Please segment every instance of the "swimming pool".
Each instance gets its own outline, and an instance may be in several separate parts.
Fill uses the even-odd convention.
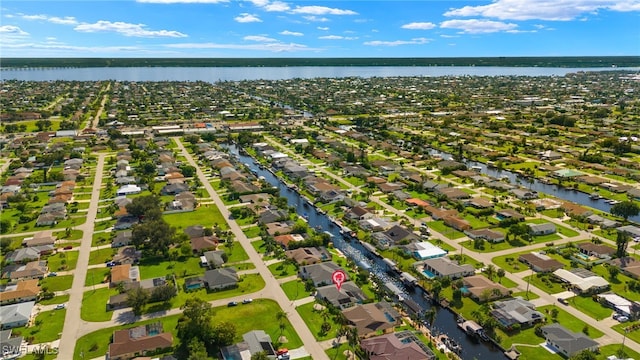
[[[430,279],[436,277],[435,274],[428,270],[425,269],[422,271],[425,276]]]

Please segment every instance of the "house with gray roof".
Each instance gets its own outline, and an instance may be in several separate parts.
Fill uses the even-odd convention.
[[[205,251],[201,257],[201,265],[213,269],[221,267],[225,262],[225,257],[222,256],[226,253],[221,250],[214,251]]]
[[[206,285],[209,290],[221,290],[237,286],[238,280],[239,282],[239,277],[235,268],[231,267],[227,268],[224,268],[209,270],[205,272],[204,277],[204,281]]]
[[[5,261],[7,264],[16,263],[24,263],[39,259],[41,254],[36,247],[30,247],[28,248],[20,248],[10,252],[6,254]]]
[[[326,262],[303,266],[299,270],[299,276],[305,280],[310,279],[312,282],[315,287],[332,284],[332,276],[333,272],[342,268],[334,262],[330,261]],[[347,280],[349,280],[347,275]]]
[[[490,313],[498,322],[502,327],[508,329],[517,324],[523,327],[527,326],[531,326],[536,323],[544,320],[544,315],[537,311],[534,304],[519,297],[501,301],[497,301],[493,303],[493,308]]]
[[[548,223],[536,224],[526,224],[528,225],[530,234],[535,236],[542,235],[552,234],[556,232],[556,228],[555,224],[547,222]]]
[[[32,311],[36,301],[30,301],[28,302],[19,303],[15,304],[7,305],[0,307],[0,322],[2,330],[25,326],[28,322],[31,316]]]
[[[221,353],[223,360],[228,360],[251,359],[253,355],[262,352],[264,352],[268,359],[276,359],[277,353],[273,346],[270,336],[262,330],[254,330],[247,333],[243,334],[243,341],[233,345],[222,348]]]
[[[362,303],[368,299],[361,289],[352,281],[349,281],[342,284],[340,290],[333,284],[324,286],[317,288],[316,299],[330,303],[336,308],[343,309]]]
[[[598,343],[582,333],[575,333],[567,329],[558,323],[548,325],[540,327],[540,329],[548,344],[554,347],[562,354],[566,357],[571,357],[585,350],[598,351]]]
[[[414,264],[424,275],[430,278],[435,277],[448,277],[452,279],[461,278],[465,276],[469,276],[474,274],[475,270],[472,265],[468,264],[460,265],[448,258],[444,257],[437,258],[429,259]]]
[[[0,333],[0,344],[3,346],[0,350],[0,358],[5,359],[15,359],[21,356],[24,349],[22,346],[23,338],[22,336],[11,337],[12,333],[12,330],[2,330]]]

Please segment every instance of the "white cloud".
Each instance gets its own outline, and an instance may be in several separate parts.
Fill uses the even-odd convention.
[[[248,35],[250,36],[246,36],[242,39],[250,41],[263,42],[274,42],[278,40],[266,36],[260,35]]]
[[[3,47],[11,49],[20,49],[43,50],[61,50],[85,52],[98,53],[117,53],[121,51],[138,51],[143,49],[135,46],[106,46],[102,47],[98,46],[94,47],[80,46],[68,45],[61,43],[52,44],[34,43],[22,43],[18,44],[3,44]]]
[[[518,25],[512,23],[508,23],[486,20],[471,19],[467,20],[450,20],[442,22],[439,27],[443,28],[458,29],[463,33],[474,34],[491,33],[516,30]]]
[[[378,40],[372,41],[364,42],[364,45],[371,46],[391,46],[389,47],[404,45],[418,45],[430,43],[430,39],[424,38],[414,38],[410,40],[383,41]]]
[[[136,0],[136,2],[145,3],[167,4],[186,3],[206,4],[210,4],[225,3],[229,1],[227,0]]]
[[[254,5],[260,7],[262,7],[268,4],[269,4],[269,0],[247,0],[250,2]]]
[[[221,49],[244,50],[258,51],[279,52],[313,51],[317,51],[321,49],[311,48],[303,44],[274,42],[275,43],[242,44],[231,44],[209,43],[191,43],[169,44],[164,46],[169,48],[180,49]]]
[[[75,31],[92,33],[99,32],[114,32],[125,36],[134,37],[146,37],[150,38],[157,37],[172,37],[174,38],[187,37],[187,35],[177,31],[165,30],[147,30],[144,24],[134,24],[122,22],[114,22],[102,20],[92,24],[84,23],[79,25],[74,28]]]
[[[325,35],[327,36],[322,36],[318,37],[318,39],[327,40],[355,40],[359,38],[357,37],[348,37],[337,35]]]
[[[303,16],[303,18],[309,21],[314,22],[328,22],[329,20],[328,18],[324,17],[318,17],[313,15],[309,15],[307,16]]]
[[[64,17],[51,16],[43,14],[28,15],[26,14],[18,14],[23,19],[28,20],[45,21],[50,22],[55,24],[68,25],[74,25],[79,24],[75,17],[68,16]]]
[[[28,36],[29,34],[21,29],[20,27],[11,25],[2,25],[4,26],[0,26],[0,34],[14,36]]]
[[[413,22],[401,26],[401,28],[405,29],[418,30],[428,30],[432,29],[436,27],[436,24],[429,22]]]
[[[290,12],[297,14],[323,15],[357,15],[357,13],[351,10],[334,8],[331,8],[323,6],[298,6]]]
[[[281,12],[290,10],[290,6],[286,3],[279,1],[275,1],[263,6],[263,10],[270,12]]]
[[[240,23],[242,23],[263,22],[260,18],[253,14],[245,13],[243,13],[238,16],[234,18],[234,20]]]
[[[566,21],[576,19],[582,15],[594,13],[600,10],[605,10],[626,12],[631,11],[640,11],[640,2],[637,0],[537,0],[533,1],[527,0],[496,0],[490,4],[477,6],[465,6],[461,8],[453,8],[443,14],[446,16],[461,16],[465,17],[478,16],[503,20],[537,20]]]
[[[304,36],[304,34],[300,32],[297,32],[286,30],[279,32],[280,35],[295,36]]]
[[[457,35],[451,35],[444,34],[440,35],[440,37],[445,38],[458,38],[461,36]]]
[[[317,27],[318,30],[324,31],[328,31],[329,29],[329,27]]]

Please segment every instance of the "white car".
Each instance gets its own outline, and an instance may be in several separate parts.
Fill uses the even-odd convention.
[[[626,316],[619,316],[617,319],[618,321],[622,323],[625,322],[629,321],[629,318]]]
[[[55,306],[55,310],[58,310],[65,309],[65,304],[59,304]]]

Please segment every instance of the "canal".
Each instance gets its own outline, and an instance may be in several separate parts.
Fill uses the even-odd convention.
[[[356,240],[352,241],[345,240],[340,228],[325,214],[319,212],[317,208],[310,204],[297,192],[291,189],[282,181],[266,169],[261,169],[253,158],[240,154],[236,146],[232,145],[228,147],[230,154],[234,156],[242,163],[248,165],[250,171],[258,176],[262,176],[268,182],[280,190],[280,196],[286,197],[289,205],[296,208],[298,214],[305,217],[311,227],[332,234],[333,245],[361,267],[367,269],[385,284],[392,284],[401,290],[403,298],[409,298],[418,304],[424,312],[432,306],[426,299],[422,288],[407,289],[402,282],[398,273],[392,272],[382,258],[376,256]],[[437,307],[437,314],[434,324],[434,332],[446,334],[462,346],[461,359],[494,359],[503,357],[502,350],[487,343],[480,342],[467,336],[457,325],[457,317],[450,311]]]

